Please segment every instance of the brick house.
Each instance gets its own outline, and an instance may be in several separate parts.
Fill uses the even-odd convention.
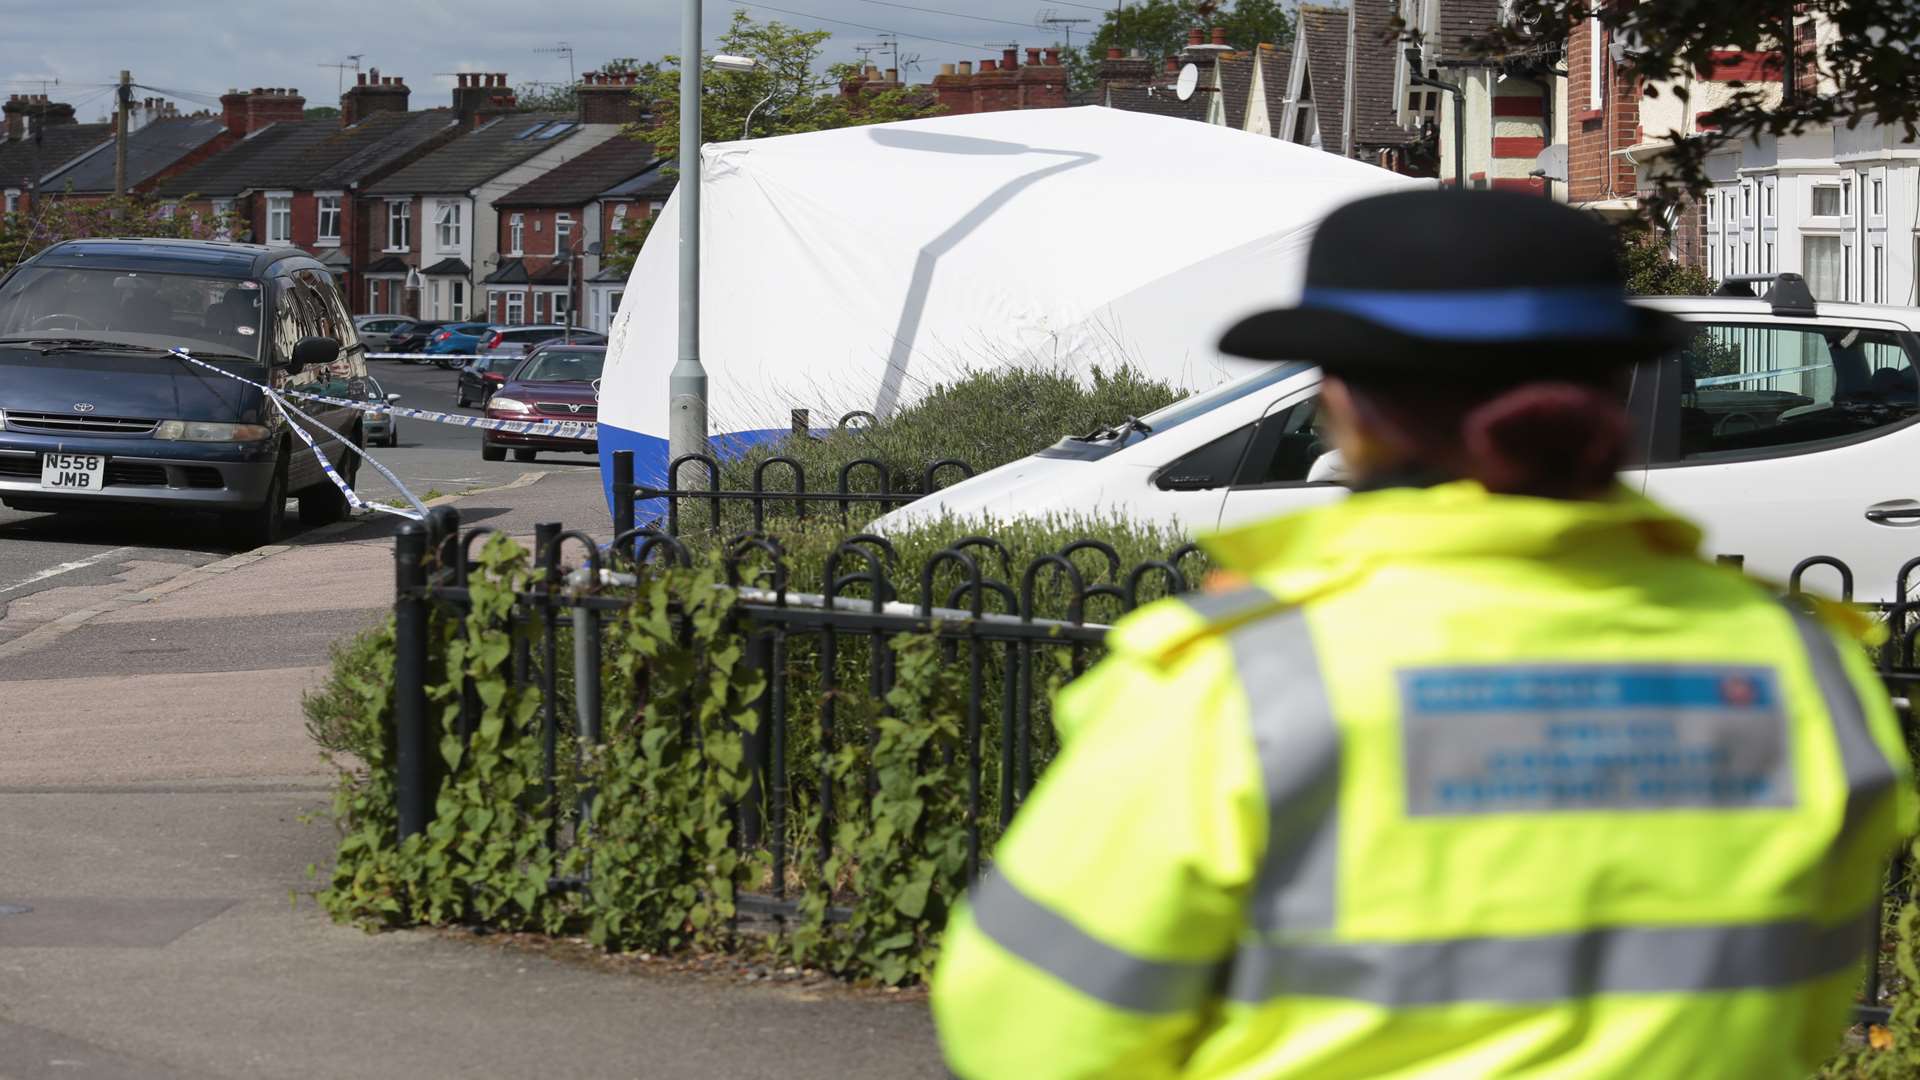
[[[1287,107],[1279,128],[1281,138],[1348,157],[1352,148],[1351,130],[1348,126],[1349,86],[1347,67],[1350,39],[1347,9],[1301,5],[1296,10],[1296,33],[1287,90]]]
[[[501,260],[495,201],[620,133],[620,123],[584,122],[581,115],[519,112],[503,72],[458,75],[454,109],[463,130],[446,144],[364,189],[357,200],[371,259],[363,273],[368,311],[441,319],[485,318],[480,279],[496,271]],[[582,96],[582,109],[593,97]]]
[[[1509,9],[1501,0],[1401,0],[1400,17],[1422,37],[1415,55],[1419,69],[1428,77],[1459,88],[1459,94],[1411,82],[1415,70],[1403,48],[1395,60],[1394,97],[1397,124],[1405,130],[1418,131],[1431,122],[1437,134],[1437,171],[1444,184],[1465,183],[1468,187],[1519,190],[1564,198],[1565,190],[1545,177],[1533,175],[1547,146],[1566,142],[1569,80],[1557,66],[1566,42],[1546,35],[1497,59],[1478,55],[1470,43],[1507,24]],[[1456,107],[1460,112],[1461,146],[1455,150]],[[1507,27],[1523,35],[1523,27]]]
[[[506,324],[569,322],[598,329],[594,311],[579,317],[587,282],[598,274],[608,228],[603,192],[652,172],[659,163],[650,144],[631,137],[615,137],[597,145],[494,201],[498,224],[496,268],[483,279],[488,321]]]
[[[1016,47],[1004,48],[1000,60],[985,59],[975,62],[944,63],[932,83],[932,94],[945,115],[962,115],[988,112],[1067,107],[1068,103],[1068,77],[1060,48],[1026,48],[1024,65],[1020,61],[1021,50]],[[871,89],[890,89],[900,87],[897,70],[889,69],[883,74],[871,67],[860,87]]]
[[[359,74],[357,84],[342,95],[339,119],[304,119],[304,99],[269,100],[262,109],[248,95],[229,94],[222,115],[241,140],[223,153],[167,179],[157,189],[162,196],[190,200],[181,209],[236,215],[240,237],[270,244],[297,246],[317,256],[329,267],[356,309],[367,295],[357,271],[368,263],[357,191],[418,158],[457,134],[456,115],[448,109],[408,112],[409,90],[401,78],[381,76],[377,70]]]
[[[216,155],[239,140],[222,118],[210,115],[182,116],[164,109],[161,114],[129,127],[126,158],[126,187],[129,194],[148,194],[170,177]],[[115,191],[116,161],[115,140],[110,137],[79,154],[74,160],[44,175],[38,184],[42,196],[96,202],[112,196]]]
[[[1261,43],[1249,53],[1222,54],[1216,65],[1208,99],[1207,122],[1273,138],[1281,127],[1286,112],[1288,84],[1293,62],[1291,49]],[[1173,73],[1177,78],[1177,65]]]
[[[609,248],[620,233],[659,216],[677,183],[677,167],[670,158],[654,161],[644,172],[599,193],[601,230],[599,237],[603,250]],[[605,333],[610,327],[623,299],[630,269],[604,266],[586,278],[586,327]]]
[[[29,213],[44,177],[59,170],[113,137],[113,124],[103,123],[78,124],[73,104],[50,101],[46,95],[10,95],[3,107],[4,133],[0,135],[0,213]]]

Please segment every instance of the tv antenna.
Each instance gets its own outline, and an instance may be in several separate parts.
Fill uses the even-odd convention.
[[[361,70],[361,62],[366,54],[349,54],[346,58],[346,62],[336,63],[320,63],[315,66],[335,69],[337,73],[337,93],[344,93],[344,72],[349,69],[355,71],[357,75]]]
[[[569,86],[577,81],[574,62],[575,51],[569,42],[561,41],[552,46],[535,48],[533,52],[541,54],[561,55],[565,57],[569,71]]]
[[[1042,30],[1052,28],[1060,31],[1064,37],[1064,49],[1071,52],[1072,46],[1071,41],[1075,26],[1092,22],[1091,18],[1079,17],[1061,16],[1055,8],[1043,9],[1036,21],[1036,26]]]
[[[872,54],[877,53],[890,55],[892,62],[889,66],[897,71],[900,67],[899,43],[897,34],[890,32],[883,32],[876,35],[879,41],[855,43],[854,49],[862,55],[862,70],[864,71]]]

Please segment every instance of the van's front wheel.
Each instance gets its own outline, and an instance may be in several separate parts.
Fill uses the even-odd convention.
[[[283,454],[275,470],[268,489],[261,504],[251,509],[235,512],[232,517],[230,526],[242,551],[279,542],[284,534],[287,494],[287,464]]]

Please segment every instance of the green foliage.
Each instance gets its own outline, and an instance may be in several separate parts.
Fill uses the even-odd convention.
[[[759,22],[737,9],[728,27],[720,34],[715,53],[748,56],[758,61],[758,67],[748,72],[723,71],[707,63],[702,85],[702,143],[741,139],[749,112],[753,117],[752,136],[763,137],[899,120],[934,114],[938,109],[921,94],[905,89],[846,96],[838,93],[842,80],[853,73],[849,65],[826,66],[819,63],[823,44],[832,34],[825,30],[800,30],[777,21]],[[651,124],[635,134],[653,143],[662,156],[678,155],[680,57],[669,56],[641,71],[640,93],[651,103]]]
[[[329,651],[330,666],[328,678],[321,688],[302,694],[302,709],[308,736],[327,753],[350,753],[365,761],[367,752],[362,740],[369,732],[363,721],[363,706],[369,694],[391,685],[393,658],[393,625],[391,620],[331,644]]]
[[[42,192],[21,212],[0,215],[0,274],[49,246],[68,239],[114,237],[212,239],[227,231],[238,237],[244,233],[244,226],[234,214],[218,215],[202,211],[175,213],[175,203],[192,203],[196,196],[164,201],[150,195],[111,196],[101,199],[68,199],[55,192]]]
[[[722,466],[722,488],[750,491],[755,470],[771,456],[788,456],[802,463],[807,489],[836,490],[840,469],[861,458],[885,463],[892,492],[921,492],[926,466],[941,459],[959,459],[980,473],[1029,455],[1069,435],[1079,435],[1162,407],[1184,396],[1180,389],[1124,366],[1110,373],[1096,367],[1086,383],[1070,372],[1041,364],[1016,364],[1008,367],[968,372],[930,388],[920,399],[877,424],[831,430],[822,438],[792,437],[754,448]],[[795,490],[792,472],[786,465],[772,465],[763,473],[765,490]],[[729,536],[752,527],[747,506],[728,505],[722,531]],[[878,472],[862,466],[848,475],[850,491],[878,491]],[[869,503],[847,522],[849,527],[861,525],[883,511]],[[948,469],[935,478],[941,486],[956,482],[964,474]],[[838,418],[823,415],[811,418],[814,427],[824,427]],[[705,520],[699,509],[683,509],[687,521]],[[777,517],[793,513],[790,503],[770,512]],[[767,531],[783,534],[786,523],[770,524]],[[823,502],[812,507],[816,514],[829,509]]]
[[[1660,236],[1649,231],[1623,230],[1620,235],[1619,256],[1629,292],[1635,295],[1707,295],[1713,291],[1714,283],[1704,270],[1683,264],[1670,257],[1665,244]]]
[[[1823,1080],[1904,1080],[1920,1074],[1920,906],[1913,898],[1910,871],[1895,867],[1905,880],[1900,883],[1907,898],[1892,920],[1892,926],[1883,926],[1882,939],[1893,943],[1890,971],[1881,972],[1888,986],[1893,987],[1888,1024],[1868,1026],[1859,1045],[1846,1047],[1819,1072]],[[1908,867],[1920,860],[1920,842],[1909,846]],[[1887,956],[1873,956],[1872,961],[1886,967]]]
[[[1109,48],[1138,49],[1159,70],[1165,57],[1178,55],[1186,46],[1188,31],[1196,27],[1225,29],[1229,44],[1248,51],[1260,44],[1289,45],[1293,39],[1293,19],[1288,9],[1274,0],[1138,0],[1107,12],[1089,44],[1066,55],[1073,87],[1084,90],[1096,85],[1099,62]]]

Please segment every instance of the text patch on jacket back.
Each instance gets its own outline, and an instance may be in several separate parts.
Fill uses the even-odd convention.
[[[1407,669],[1400,672],[1407,814],[1428,815],[1791,805],[1794,797],[1790,739],[1776,674],[1771,668],[1749,666],[1555,665]]]

